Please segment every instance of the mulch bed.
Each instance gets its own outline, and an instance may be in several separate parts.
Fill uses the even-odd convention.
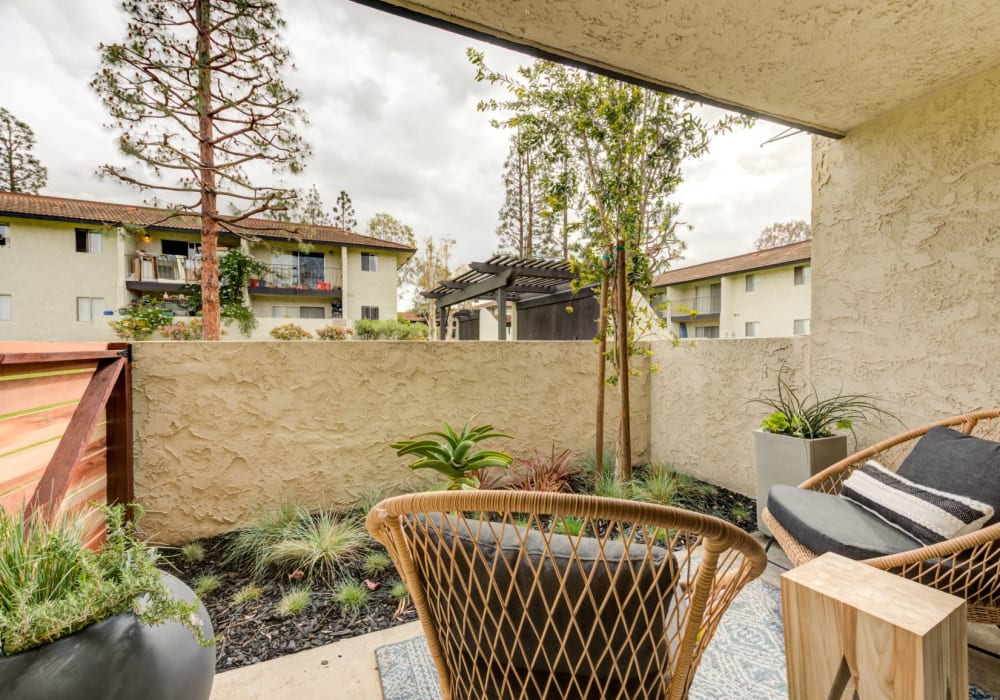
[[[168,563],[167,568],[193,588],[195,580],[202,574],[215,574],[222,585],[203,599],[217,636],[216,657],[216,672],[248,665],[416,620],[417,616],[412,606],[397,616],[398,603],[389,594],[390,587],[399,580],[393,569],[379,577],[366,576],[359,571],[351,574],[358,580],[368,579],[380,585],[372,594],[371,602],[358,612],[346,612],[332,598],[332,590],[322,585],[313,585],[313,593],[306,609],[296,616],[284,616],[277,612],[277,605],[284,591],[297,582],[276,580],[255,581],[253,577],[233,566],[223,564],[226,544],[233,535],[228,534],[201,540],[206,556],[200,563],[187,562],[175,549],[164,549],[163,554]],[[234,594],[251,582],[261,586],[263,593],[259,599],[239,605],[231,603]]]
[[[167,568],[193,588],[197,578],[206,573],[219,577],[220,587],[204,597],[203,601],[210,615],[217,639],[216,671],[220,672],[260,662],[416,620],[417,616],[412,605],[400,613],[398,604],[388,592],[399,579],[393,569],[378,577],[366,576],[359,571],[351,572],[351,576],[359,581],[367,578],[380,585],[372,593],[371,601],[360,612],[346,612],[332,598],[332,590],[321,585],[314,585],[310,602],[303,612],[295,616],[285,616],[276,611],[283,593],[295,582],[288,580],[255,581],[250,574],[224,562],[226,545],[233,535],[225,534],[200,541],[205,550],[205,557],[200,563],[187,562],[176,549],[164,549],[163,554],[168,563]],[[757,529],[753,519],[754,499],[718,487],[714,496],[703,497],[696,510],[728,520],[749,533]],[[253,582],[264,588],[260,599],[239,605],[230,602],[238,590]],[[730,517],[733,506],[738,504],[748,506],[751,519],[741,521]]]

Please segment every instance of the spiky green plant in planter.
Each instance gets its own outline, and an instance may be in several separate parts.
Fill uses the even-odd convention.
[[[412,469],[432,469],[443,475],[448,481],[433,490],[458,490],[479,488],[480,483],[475,474],[478,470],[493,467],[508,468],[513,458],[505,452],[493,450],[475,450],[478,443],[495,438],[513,438],[508,434],[494,431],[494,426],[488,424],[472,427],[470,419],[458,434],[447,422],[443,430],[424,433],[416,437],[433,436],[442,440],[418,439],[398,441],[390,444],[399,456],[413,455],[419,458],[408,466]]]

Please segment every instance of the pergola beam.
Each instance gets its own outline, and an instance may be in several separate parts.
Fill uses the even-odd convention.
[[[438,310],[465,301],[493,294],[499,289],[507,287],[514,271],[508,269],[498,274],[494,277],[468,286],[463,289],[456,290],[437,299],[435,303]]]
[[[494,274],[507,270],[512,270],[515,276],[522,277],[530,277],[565,280],[571,280],[575,277],[571,271],[558,269],[550,269],[544,268],[509,266],[477,262],[473,262],[468,265],[472,270],[482,273]]]

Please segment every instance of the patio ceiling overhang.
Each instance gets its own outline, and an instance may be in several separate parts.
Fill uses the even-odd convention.
[[[993,0],[963,0],[959,2],[913,2],[909,0],[844,0],[835,4],[819,0],[772,0],[766,3],[737,0],[357,0],[353,1],[545,57],[564,61],[635,82],[829,136],[841,136],[901,104],[1000,64],[1000,4]]]

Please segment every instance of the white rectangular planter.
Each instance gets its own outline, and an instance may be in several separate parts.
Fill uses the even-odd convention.
[[[795,486],[847,456],[847,435],[838,435],[810,440],[757,430],[754,434],[754,449],[756,473],[757,528],[766,535],[771,535],[761,520],[760,514],[766,506],[768,493],[772,485],[781,484]]]

